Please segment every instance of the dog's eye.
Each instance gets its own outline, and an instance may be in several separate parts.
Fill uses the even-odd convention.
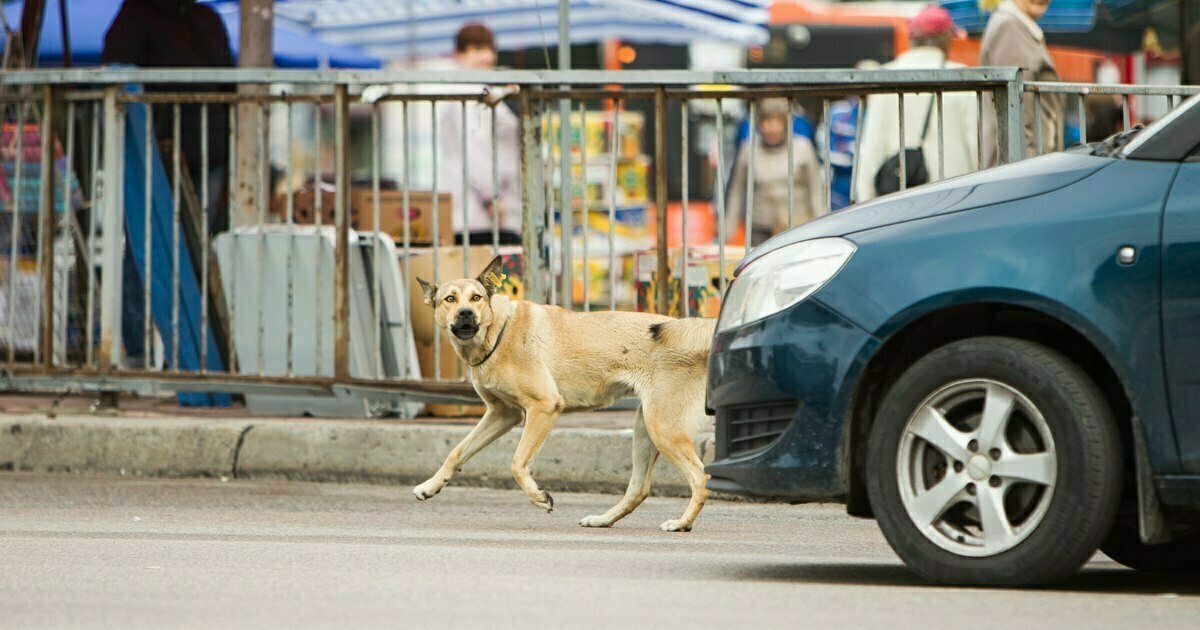
[[[446,297],[445,296],[444,301],[448,303],[455,303],[457,300],[456,296],[452,295],[450,295]]]
[[[473,302],[477,302],[482,300],[482,296],[478,294],[476,294],[471,297],[471,301]]]

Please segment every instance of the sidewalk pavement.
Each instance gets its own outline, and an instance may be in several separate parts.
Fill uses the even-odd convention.
[[[90,397],[0,396],[0,470],[236,479],[269,479],[416,484],[433,475],[450,449],[467,435],[477,418],[361,419],[337,420],[256,418],[245,416],[245,409],[205,410],[175,407],[161,399],[122,399],[122,411],[90,413]],[[564,414],[531,467],[538,483],[549,490],[622,493],[630,476],[633,410]],[[509,469],[522,430],[520,426],[472,459],[454,479],[453,484],[506,488],[516,488]],[[683,477],[660,457],[654,476],[654,495],[680,496],[689,493]],[[712,461],[712,433],[707,433],[698,442],[704,462]]]

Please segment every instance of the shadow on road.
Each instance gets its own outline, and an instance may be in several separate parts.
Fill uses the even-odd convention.
[[[745,566],[734,571],[733,577],[740,580],[807,583],[929,587],[934,585],[924,580],[901,564],[850,564],[814,563],[810,564],[782,564]],[[1041,588],[1050,591],[1095,593],[1166,595],[1174,595],[1186,597],[1200,596],[1200,582],[1193,576],[1175,576],[1148,574],[1114,566],[1087,568],[1065,583]]]

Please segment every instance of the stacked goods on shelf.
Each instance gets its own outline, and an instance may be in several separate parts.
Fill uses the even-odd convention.
[[[689,316],[716,317],[720,311],[722,270],[719,247],[714,244],[688,246],[686,273],[683,267],[683,249],[678,247],[667,250],[670,281],[667,285],[668,299],[668,314],[678,316],[681,312],[682,287],[686,279]],[[659,287],[657,250],[650,249],[637,252],[635,258],[637,302],[637,310],[641,312],[658,312],[657,293]],[[726,246],[723,276],[728,280],[732,278],[733,271],[745,255],[744,248]]]
[[[613,115],[612,111],[596,111],[587,113],[586,129],[582,128],[582,118],[578,111],[570,115],[571,206],[578,214],[585,192],[583,161],[585,147],[587,160],[586,187],[587,209],[592,212],[607,211],[610,198],[612,159],[612,133]],[[641,138],[644,126],[644,117],[638,112],[621,112],[617,134],[617,164],[615,201],[618,208],[644,207],[649,200],[648,177],[651,162],[649,156],[642,153]],[[549,136],[556,165],[561,159],[561,148],[558,142],[558,119],[551,121]],[[552,173],[555,209],[562,207],[560,194],[561,170],[556,167]]]
[[[434,194],[429,191],[412,190],[408,192],[409,202],[409,226],[410,244],[431,244],[433,240],[434,211],[433,206]],[[397,244],[404,241],[404,190],[384,189],[379,193],[379,231],[389,234]],[[350,195],[350,229],[362,231],[374,231],[375,201],[374,190],[369,186],[353,186]],[[312,187],[306,187],[294,193],[292,202],[294,221],[299,224],[314,224],[316,215],[316,194]],[[439,193],[438,198],[438,243],[451,244],[455,241],[452,225],[452,197],[450,193]],[[331,183],[323,182],[321,188],[321,224],[333,225],[335,220],[334,189]],[[287,197],[285,193],[276,197],[273,203],[273,210],[281,222],[286,220]]]

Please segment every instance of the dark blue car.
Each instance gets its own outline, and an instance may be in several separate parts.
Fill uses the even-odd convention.
[[[1036,584],[1066,579],[1100,548],[1115,560],[1140,570],[1200,574],[1200,97],[1195,97],[1146,130],[1132,130],[1099,143],[891,195],[801,226],[762,244],[743,261],[724,301],[710,360],[708,406],[717,418],[717,460],[707,468],[712,490],[792,501],[842,501],[853,515],[874,517],[897,554],[921,576],[943,583]]]

